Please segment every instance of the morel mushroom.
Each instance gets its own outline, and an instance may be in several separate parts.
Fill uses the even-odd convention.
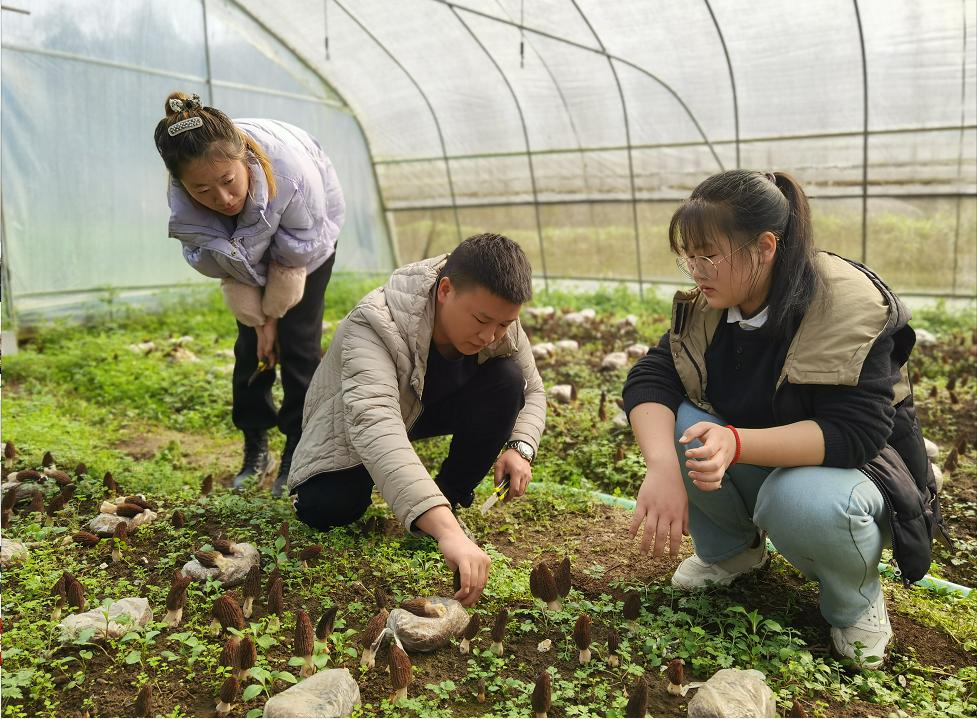
[[[797,699],[795,698],[790,709],[787,714],[787,717],[795,718],[799,719],[809,717],[806,711]]]
[[[245,636],[240,643],[238,653],[238,664],[240,668],[240,680],[245,681],[249,678],[252,670],[256,664],[257,656],[255,642],[250,636]]]
[[[361,664],[371,668],[375,667],[375,655],[378,642],[385,629],[389,613],[385,608],[381,608],[378,612],[369,622],[366,629],[361,636],[361,643],[362,649],[361,660]]]
[[[61,487],[60,493],[64,498],[65,502],[70,501],[74,497],[75,489],[75,483],[69,483]]]
[[[112,550],[111,557],[113,562],[118,562],[122,560],[121,550],[122,546],[128,535],[128,527],[127,522],[122,521],[115,525],[112,537]]]
[[[238,677],[240,668],[239,659],[239,651],[241,640],[239,637],[231,636],[226,641],[222,650],[219,661],[220,665],[231,668],[234,675]]]
[[[56,466],[55,461],[53,455],[50,451],[46,451],[42,458],[42,466],[45,468],[52,468]]]
[[[385,587],[381,586],[377,586],[374,591],[374,598],[378,610],[383,609],[389,609],[392,604],[390,596]]]
[[[490,651],[501,657],[504,652],[503,642],[508,618],[508,610],[502,609],[496,614],[490,636],[491,640]]]
[[[65,589],[68,604],[77,608],[81,611],[85,611],[87,605],[85,589],[78,580],[70,573],[66,573],[65,582]]]
[[[242,609],[244,618],[251,618],[253,611],[253,604],[261,589],[260,565],[253,565],[249,570],[243,585],[243,595],[244,601]]]
[[[103,484],[107,491],[111,494],[117,495],[119,492],[119,488],[111,472],[107,471],[103,477]]]
[[[469,654],[471,641],[475,638],[481,627],[481,620],[479,614],[473,614],[470,618],[465,628],[462,633],[462,638],[459,644],[459,650],[461,654]]]
[[[36,470],[32,469],[27,469],[14,473],[12,479],[20,482],[33,480],[38,481],[43,481],[44,475]],[[8,476],[8,480],[12,478]]]
[[[296,611],[296,624],[294,636],[294,655],[302,658],[304,663],[300,672],[301,677],[310,677],[316,670],[312,657],[314,649],[314,634],[311,621],[307,613],[302,609]]]
[[[185,526],[185,519],[184,514],[178,510],[173,512],[171,516],[171,523],[174,528],[180,529]]]
[[[31,503],[27,509],[27,513],[38,513],[42,514],[45,512],[44,497],[40,490],[34,490],[31,496]]]
[[[486,692],[487,688],[485,678],[479,678],[477,685],[477,701],[480,703],[486,703]]]
[[[644,677],[640,677],[635,683],[629,693],[627,702],[624,713],[624,717],[644,719],[647,713],[647,707],[649,690],[647,682]]]
[[[530,577],[530,586],[531,594],[542,601],[550,611],[558,611],[562,608],[554,577],[550,569],[544,563],[540,562],[531,570]]]
[[[72,535],[72,539],[77,543],[87,547],[94,547],[100,542],[100,538],[98,535],[82,530],[76,532]]]
[[[16,488],[12,488],[3,493],[2,498],[2,504],[0,504],[0,508],[4,511],[12,510],[16,503],[17,499],[17,495]]]
[[[333,606],[325,610],[317,623],[315,631],[317,641],[326,643],[324,652],[329,653],[328,640],[334,630],[334,626],[337,614],[338,607]]]
[[[216,551],[205,551],[201,550],[194,553],[195,559],[204,567],[222,569],[226,566],[226,561],[220,553]]]
[[[316,544],[305,548],[298,554],[302,564],[302,567],[307,569],[309,565],[315,563],[319,558],[323,552],[323,548],[321,544]]]
[[[291,556],[290,533],[290,528],[289,523],[286,519],[278,530],[278,535],[282,537],[285,541],[283,546],[283,550],[287,556]]]
[[[666,674],[668,682],[666,690],[669,694],[677,696],[684,696],[688,690],[685,686],[684,669],[685,664],[684,660],[679,657],[670,661],[666,668]]]
[[[210,494],[213,490],[213,477],[210,473],[202,479],[201,484],[200,492],[201,496],[206,496]]]
[[[548,671],[545,668],[537,677],[535,685],[531,697],[531,703],[534,714],[538,719],[546,719],[551,707],[552,683],[552,679]]]
[[[182,615],[186,600],[186,591],[192,581],[191,577],[177,570],[173,578],[166,600],[166,606],[167,612],[163,620],[165,624],[171,627],[178,626],[182,619]]]
[[[633,590],[626,593],[624,600],[623,612],[624,618],[628,621],[628,625],[632,632],[636,632],[638,628],[637,621],[640,615],[641,609],[641,599],[640,594]]]
[[[245,627],[245,623],[241,608],[232,594],[225,593],[215,601],[212,611],[212,618],[211,629],[215,636],[220,634],[222,630],[226,630],[232,627],[242,631]]]
[[[125,502],[139,506],[144,510],[156,511],[157,507],[154,503],[137,495],[131,495],[126,497],[125,498]]]
[[[602,390],[600,398],[598,412],[598,416],[600,421],[607,421],[607,412],[606,407],[607,395],[606,390]]]
[[[402,601],[400,607],[417,616],[431,618],[443,617],[446,613],[446,609],[445,605],[432,602],[425,598],[415,598]]]
[[[283,579],[279,576],[273,580],[268,593],[267,602],[267,606],[269,617],[267,626],[269,631],[276,632],[280,627],[280,619],[284,608],[283,593]]]
[[[607,664],[611,667],[618,667],[620,662],[618,654],[620,642],[618,632],[613,629],[608,630],[607,641],[608,649]]]
[[[388,661],[391,684],[393,692],[389,700],[394,704],[407,697],[407,689],[412,679],[412,666],[409,657],[403,649],[396,644],[391,644]]]
[[[46,509],[48,515],[53,516],[64,508],[66,504],[66,499],[60,492],[50,499]]]
[[[79,462],[76,466],[74,471],[75,471],[76,478],[80,478],[84,475],[88,475],[88,470],[87,465],[83,462]]]
[[[141,506],[127,502],[123,502],[115,506],[115,514],[122,517],[131,518],[136,516],[144,511],[144,510]]]
[[[578,618],[572,635],[575,643],[579,651],[579,664],[585,664],[589,663],[591,656],[590,646],[591,642],[591,630],[592,622],[590,616],[586,613],[582,613]]]
[[[153,705],[153,700],[152,685],[146,682],[141,688],[137,696],[135,704],[135,716],[142,717],[149,717],[154,716]]]
[[[6,440],[4,447],[4,458],[8,463],[13,461],[17,457],[17,452],[15,446],[11,440]]]
[[[236,698],[239,690],[239,681],[236,676],[232,675],[226,678],[220,690],[219,701],[216,706],[216,714],[220,716],[225,716],[232,710],[232,705]]]
[[[68,474],[61,470],[55,469],[45,469],[43,474],[48,477],[54,479],[59,486],[63,486],[66,484],[71,483],[71,478]]]
[[[570,558],[566,556],[557,567],[553,573],[557,591],[560,596],[564,598],[568,596],[572,583]]]
[[[234,542],[230,540],[222,538],[212,540],[212,547],[221,554],[225,556],[231,556],[237,553],[238,549],[238,545]]]
[[[62,609],[67,599],[66,586],[66,581],[63,575],[56,581],[51,590],[50,594],[55,597],[55,603],[52,611],[51,618],[52,622],[57,622],[60,618],[62,613]]]

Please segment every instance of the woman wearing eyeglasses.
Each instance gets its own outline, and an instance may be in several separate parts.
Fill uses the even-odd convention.
[[[625,408],[647,465],[631,527],[632,537],[643,527],[641,550],[677,556],[683,533],[691,535],[696,553],[680,563],[671,580],[675,587],[692,590],[711,584],[724,585],[767,564],[766,535],[789,562],[821,587],[820,609],[830,626],[834,651],[864,667],[879,667],[892,634],[877,569],[883,548],[890,545],[902,579],[914,582],[928,571],[933,533],[942,528],[934,478],[926,456],[905,367],[915,340],[908,310],[875,273],[860,264],[815,249],[807,197],[792,176],[735,170],[711,177],[698,186],[672,217],[668,236],[679,266],[697,286],[674,297],[671,329],[630,371],[623,393]]]

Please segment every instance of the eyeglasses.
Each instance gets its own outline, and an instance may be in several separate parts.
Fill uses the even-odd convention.
[[[712,280],[718,278],[718,265],[727,260],[734,254],[745,247],[747,245],[741,245],[735,249],[729,254],[715,261],[706,256],[680,256],[676,258],[676,264],[679,269],[690,278],[694,278],[695,274],[707,280]]]

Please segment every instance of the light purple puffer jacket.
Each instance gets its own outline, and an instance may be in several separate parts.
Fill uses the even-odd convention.
[[[334,254],[339,233],[345,218],[345,200],[334,168],[316,140],[302,129],[280,121],[263,119],[234,119],[236,126],[251,137],[263,148],[271,163],[277,188],[275,196],[269,200],[267,182],[261,166],[250,152],[247,160],[250,176],[249,196],[232,232],[228,228],[228,219],[194,202],[180,183],[171,178],[168,195],[170,209],[169,234],[183,243],[183,252],[188,263],[201,274],[216,278],[228,277],[252,285],[265,286],[268,261],[274,261],[286,267],[305,267],[310,274]]]

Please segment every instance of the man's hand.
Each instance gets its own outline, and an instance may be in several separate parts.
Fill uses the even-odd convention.
[[[532,477],[531,464],[514,449],[504,451],[495,464],[494,470],[496,487],[500,484],[504,476],[508,474],[510,478],[510,488],[505,500],[522,496],[525,492]]]
[[[486,584],[491,561],[487,554],[483,551],[463,533],[449,506],[440,505],[425,512],[413,523],[418,529],[435,538],[449,568],[459,570],[461,589],[453,597],[467,607],[473,606],[479,598]]]
[[[491,562],[491,558],[473,542],[458,528],[457,533],[451,533],[439,539],[439,547],[450,569],[459,571],[461,585],[459,590],[453,597],[467,607],[473,606],[479,598],[486,584]]]
[[[269,366],[273,366],[277,363],[276,350],[276,344],[278,337],[277,328],[278,320],[274,318],[268,318],[264,325],[256,327],[257,339],[257,355],[259,360],[264,359],[269,363]]]

